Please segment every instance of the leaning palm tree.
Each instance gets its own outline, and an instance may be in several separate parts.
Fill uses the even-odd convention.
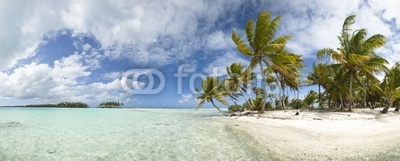
[[[260,70],[262,74],[262,78],[265,86],[265,90],[269,89],[268,88],[267,80],[268,80],[267,76],[263,73],[264,69],[263,64],[266,67],[270,67],[275,65],[275,63],[271,57],[275,56],[277,51],[283,49],[286,43],[292,36],[282,36],[275,38],[275,34],[279,25],[280,20],[281,16],[271,19],[271,13],[267,11],[259,13],[255,28],[252,19],[249,19],[246,24],[246,34],[249,47],[234,30],[232,34],[232,40],[237,46],[238,51],[243,54],[251,58],[250,67],[253,68],[259,66]],[[262,107],[260,113],[262,113],[265,111],[265,107],[267,95],[267,91],[266,90]]]
[[[237,98],[236,96],[242,96],[244,100],[248,100],[248,99],[245,94],[245,92],[250,99],[250,95],[248,93],[248,88],[253,82],[256,76],[251,70],[251,68],[248,68],[244,70],[243,65],[240,63],[232,63],[231,65],[227,67],[227,72],[229,76],[229,78],[225,79],[225,88],[234,97]],[[251,98],[250,101],[250,105],[254,107],[254,105]],[[235,93],[238,92],[240,93]]]
[[[296,90],[298,90],[299,86],[301,82],[299,78],[301,75],[300,69],[304,67],[303,61],[304,61],[301,57],[301,55],[294,54],[289,52],[285,50],[281,50],[275,54],[271,59],[271,60],[276,63],[270,68],[275,74],[276,80],[276,84],[278,89],[279,99],[279,103],[282,108],[285,109],[286,107],[285,101],[284,101],[286,96],[282,95],[282,92],[286,86],[288,86]],[[279,60],[274,60],[274,59],[278,59]],[[278,57],[276,56],[279,55]]]
[[[201,108],[205,102],[209,102],[221,113],[225,116],[230,116],[224,112],[215,104],[214,99],[221,103],[225,105],[228,105],[226,100],[224,98],[227,96],[226,91],[220,89],[224,88],[223,87],[222,82],[220,85],[219,78],[217,77],[206,77],[208,78],[202,80],[202,91],[201,91],[198,89],[195,90],[200,94],[196,97],[199,102],[196,108],[197,109]]]
[[[349,89],[349,106],[348,110],[352,112],[353,100],[353,86],[354,78],[360,85],[361,83],[359,77],[360,72],[375,74],[383,70],[375,65],[370,65],[369,62],[373,59],[374,55],[374,50],[385,45],[385,36],[378,34],[374,35],[367,39],[366,40],[367,33],[367,29],[362,29],[356,30],[351,34],[351,26],[355,21],[355,14],[346,18],[342,28],[341,35],[338,37],[341,45],[337,50],[335,50],[328,48],[323,49],[318,52],[318,58],[329,57],[334,61],[334,63],[340,64],[341,68],[345,70],[346,76],[350,78]]]

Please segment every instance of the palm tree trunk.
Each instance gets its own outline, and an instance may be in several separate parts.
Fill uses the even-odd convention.
[[[400,105],[398,101],[396,107],[394,111],[398,112],[400,109]]]
[[[318,99],[319,103],[319,108],[321,108],[321,97],[320,84],[318,84],[319,100]]]
[[[248,100],[250,104],[254,109],[254,104],[252,100],[253,99],[247,99],[244,95],[241,89],[239,89],[239,91],[244,99],[245,99],[246,103]]]
[[[368,78],[366,78],[366,82],[364,86],[365,94],[364,92],[363,100],[364,108],[368,107],[367,106],[367,102],[366,100],[367,94],[367,88]]]
[[[221,110],[221,109],[216,106],[212,98],[210,101],[215,108],[222,114],[225,116],[230,116]]]
[[[367,94],[365,93],[363,97],[363,105],[364,103],[363,107],[366,108],[367,107],[367,103],[366,98]]]
[[[353,83],[353,75],[351,72],[350,79],[350,98],[349,102],[350,104],[348,110],[348,111],[352,111],[353,101],[352,85]]]
[[[296,90],[293,90],[293,98],[297,97],[296,96]]]
[[[278,97],[279,95],[278,99],[279,97],[278,104],[278,108],[282,108],[283,110],[282,101],[282,95],[281,88],[281,84],[278,73],[276,72],[275,71],[276,79],[276,85],[278,89]]]
[[[263,81],[265,85],[264,100],[262,102],[262,107],[260,112],[258,112],[262,114],[263,112],[264,114],[265,108],[267,97],[267,90],[268,84],[267,79],[263,72],[262,61],[261,57],[259,61],[260,70],[263,80]]]
[[[232,102],[234,102],[235,105],[238,105],[234,99],[232,97],[228,96]]]
[[[390,105],[390,104],[389,100],[385,105],[385,106],[381,112],[382,113],[387,113]]]
[[[280,80],[282,80],[280,84],[281,84],[282,90],[282,105],[283,109],[287,110],[286,109],[285,100],[286,100],[285,89],[285,84],[283,78]]]
[[[340,110],[343,110],[344,105],[343,102],[343,97],[341,92],[339,93],[340,97]]]

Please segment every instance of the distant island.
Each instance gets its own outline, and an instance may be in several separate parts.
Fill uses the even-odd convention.
[[[27,105],[24,107],[51,107],[68,108],[87,108],[89,107],[86,103],[82,102],[60,102],[62,103],[52,104],[37,104]]]
[[[44,104],[32,104],[23,106],[0,106],[1,107],[30,107],[49,108],[89,108],[89,105],[83,102],[60,102],[62,103],[52,104],[48,103]],[[121,102],[113,102],[109,101],[111,102],[103,102],[98,105],[97,108],[120,108],[125,105]]]
[[[120,107],[125,105],[121,102],[103,102],[101,103],[100,103],[98,107],[101,108],[122,108]]]

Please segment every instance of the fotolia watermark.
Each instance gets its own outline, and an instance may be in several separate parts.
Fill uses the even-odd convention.
[[[158,94],[164,89],[166,85],[166,81],[165,76],[161,71],[154,69],[131,69],[122,74],[121,83],[123,90],[131,94]],[[183,94],[183,86],[187,87],[189,84],[189,88],[192,93],[196,93],[195,80],[198,79],[202,80],[207,78],[207,75],[202,73],[198,73],[186,72],[191,68],[190,64],[183,64],[178,67],[177,72],[173,75],[176,77],[177,89],[177,94]],[[219,71],[217,67],[213,67],[212,72],[208,76],[211,77],[220,77],[222,81],[222,76],[228,77],[225,72]],[[188,84],[184,84],[183,78],[189,78]],[[251,92],[251,84],[246,87],[248,88],[247,92]],[[140,81],[139,78],[144,79],[148,82]],[[260,85],[261,81],[257,81],[256,85]]]
[[[132,69],[127,71],[122,75],[121,82],[122,88],[127,92],[131,94],[155,94],[159,93],[164,89],[165,85],[165,78],[163,74],[158,70],[154,69]],[[139,81],[139,76],[145,76],[148,80],[147,84],[144,83]],[[158,87],[155,87],[155,81],[154,76],[158,77],[160,81]]]

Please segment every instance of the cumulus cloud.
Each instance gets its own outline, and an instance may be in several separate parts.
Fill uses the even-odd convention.
[[[83,60],[83,55],[74,54],[63,58],[54,62],[54,67],[51,67],[47,64],[39,64],[34,62],[15,69],[11,72],[0,72],[0,81],[4,83],[0,83],[0,91],[2,91],[1,98],[37,99],[51,101],[49,102],[60,101],[85,101],[89,102],[109,100],[126,100],[128,97],[127,93],[121,91],[120,78],[114,78],[110,83],[96,82],[88,84],[81,84],[78,79],[87,77],[92,73],[88,71],[88,67],[82,64]]]
[[[55,80],[63,83],[63,84],[70,85],[75,85],[77,84],[76,80],[77,78],[89,76],[92,72],[87,71],[88,67],[83,65],[82,62],[82,55],[74,54],[66,58],[64,57],[60,60],[58,60],[54,61],[54,67],[51,72],[50,74],[56,79],[58,80]]]
[[[239,53],[235,52],[227,52],[225,53],[219,57],[218,57],[207,66],[203,69],[203,72],[213,76],[223,76],[227,74],[226,69],[226,67],[230,65],[235,62],[241,62],[245,67],[247,63],[248,65],[249,60],[247,60],[239,56]]]
[[[83,45],[83,49],[84,51],[88,51],[93,47],[91,45],[86,43],[86,44]]]
[[[181,100],[180,98],[179,103],[183,104],[186,103],[190,103],[190,99],[193,97],[192,94],[183,94]]]
[[[270,10],[276,13],[284,13],[279,34],[291,34],[296,37],[288,43],[288,48],[297,53],[310,57],[314,57],[315,51],[324,47],[338,47],[338,42],[336,37],[339,33],[344,18],[352,14],[358,14],[356,27],[364,27],[369,29],[371,33],[381,33],[388,37],[389,44],[386,51],[398,51],[396,47],[399,41],[396,36],[400,26],[400,17],[397,11],[400,6],[395,0],[390,0],[383,2],[377,0],[357,1],[349,1],[345,0],[335,1],[302,0],[296,1],[287,0],[277,1],[250,2],[244,1],[228,1],[220,0],[211,2],[203,0],[182,1],[178,0],[158,1],[122,1],[92,0],[84,1],[60,0],[47,2],[37,1],[22,2],[14,1],[5,1],[0,4],[1,14],[0,21],[3,25],[0,31],[0,45],[1,50],[0,70],[8,69],[17,63],[17,60],[33,56],[40,45],[46,43],[42,37],[56,37],[58,32],[66,29],[71,30],[74,36],[90,36],[98,41],[107,58],[114,59],[127,58],[138,64],[156,66],[161,66],[176,61],[184,60],[192,56],[195,51],[208,47],[212,50],[218,50],[231,47],[230,36],[231,28],[226,28],[227,34],[222,31],[213,31],[213,27],[229,23],[234,24],[232,17],[237,15],[229,13],[236,13],[245,14],[240,16],[246,17],[246,12],[241,13],[248,4],[257,4],[258,8],[251,10]],[[81,44],[84,51],[90,50],[91,46],[87,44]],[[382,53],[386,58],[390,53]]]
[[[231,39],[230,34],[225,34],[224,32],[220,31],[215,31],[207,36],[207,40],[206,38],[208,48],[209,48],[212,50],[225,50],[234,48],[234,44],[232,40]]]
[[[279,2],[275,1],[271,2],[271,11],[278,13],[284,13],[279,32],[281,34],[290,34],[295,37],[289,42],[287,47],[292,51],[303,55],[308,58],[315,58],[316,51],[326,47],[335,48],[339,47],[339,43],[337,36],[340,34],[342,25],[346,17],[354,14],[357,15],[356,22],[353,26],[353,29],[357,29],[364,28],[368,29],[369,36],[376,34],[382,34],[387,37],[387,45],[383,48],[377,50],[377,53],[389,60],[391,64],[399,60],[400,56],[393,57],[394,54],[400,51],[397,47],[400,41],[397,31],[399,30],[400,15],[396,12],[400,4],[393,0],[384,2],[375,0],[360,1],[348,1],[344,0],[334,1],[320,1],[316,0],[308,1],[303,0],[297,1],[284,0]]]
[[[112,72],[108,73],[105,73],[101,75],[103,79],[110,80],[112,80],[116,79],[121,78],[123,74],[123,72]]]
[[[1,50],[0,71],[8,69],[17,63],[17,60],[34,56],[36,51],[41,44],[46,44],[42,37],[56,37],[58,32],[66,29],[72,31],[74,37],[90,36],[98,41],[106,56],[111,59],[129,58],[133,63],[148,65],[165,65],[174,60],[185,60],[195,51],[200,49],[202,42],[198,37],[212,29],[217,19],[225,14],[225,11],[238,9],[243,1],[231,2],[220,0],[211,2],[204,0],[182,1],[178,0],[158,1],[120,1],[98,0],[79,1],[67,0],[49,1],[44,3],[35,0],[30,2],[3,1],[0,5],[1,10],[0,21],[2,25],[0,45]],[[81,44],[86,52],[92,47],[87,44]]]

